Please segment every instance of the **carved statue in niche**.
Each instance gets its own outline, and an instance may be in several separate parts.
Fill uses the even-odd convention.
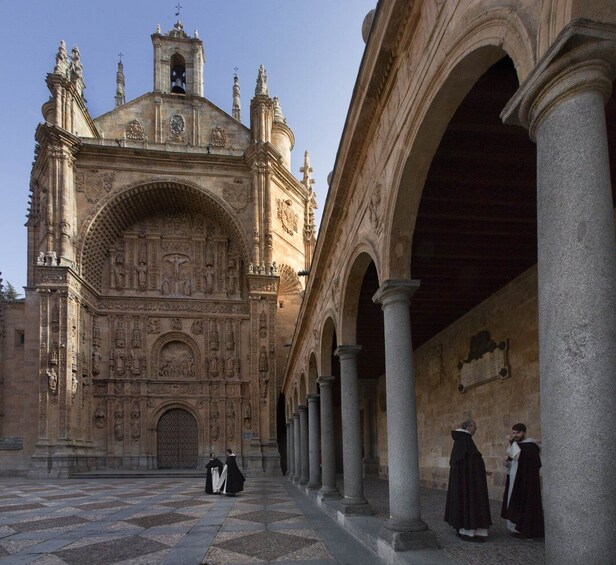
[[[124,352],[118,349],[115,356],[115,373],[120,376],[124,375],[125,371],[125,361]]]
[[[219,349],[219,341],[218,324],[216,320],[212,320],[210,327],[210,341],[209,339],[210,350],[215,351]]]
[[[213,354],[208,360],[208,372],[210,377],[212,378],[216,378],[219,374],[219,363],[218,358],[216,354]]]
[[[188,268],[190,259],[185,255],[175,253],[175,254],[164,256],[164,262],[165,278],[169,281],[170,287],[170,292],[176,294],[180,294],[180,284],[185,278],[189,278],[190,272]]]
[[[57,366],[58,364],[58,355],[57,346],[55,342],[54,342],[50,350],[49,355],[49,364],[53,366]]]
[[[131,373],[135,376],[140,376],[144,372],[145,368],[145,356],[141,356],[137,355],[134,351],[131,351]]]
[[[147,323],[147,333],[150,334],[159,334],[160,332],[160,320],[157,318],[148,318]]]
[[[114,253],[112,264],[112,269],[113,285],[116,290],[122,290],[124,287],[124,278],[125,274],[124,269],[124,254],[122,250],[117,249]]]
[[[114,418],[115,416],[114,432],[115,438],[119,441],[123,440],[124,436],[124,432],[123,419],[124,416],[122,404],[118,403],[116,407],[115,413]]]
[[[191,296],[192,292],[192,284],[190,278],[186,278],[184,279],[183,288],[183,292],[185,296]]]
[[[73,373],[71,377],[71,381],[70,390],[71,400],[74,402],[77,391],[78,385],[78,381],[77,377],[75,373]]]
[[[168,277],[164,277],[161,287],[161,294],[164,295],[169,295],[171,290],[170,281]]]
[[[115,383],[114,381],[114,394],[119,395],[123,394],[124,392],[124,383],[120,381],[116,381]]]
[[[46,374],[48,381],[48,386],[50,391],[53,396],[57,393],[58,381],[57,374],[54,367],[50,367],[52,368],[47,369]]]
[[[236,294],[237,286],[237,274],[235,266],[233,262],[229,266],[227,270],[227,295],[230,296]]]
[[[226,349],[229,351],[235,351],[235,339],[233,327],[233,323],[231,320],[227,320],[226,329]]]
[[[140,241],[138,251],[138,262],[141,263],[147,263],[147,246],[145,241]]]
[[[147,263],[140,261],[138,266],[135,269],[137,273],[137,281],[139,290],[145,290],[147,287]]]
[[[105,427],[106,413],[105,409],[102,405],[98,405],[95,411],[94,416],[95,426],[101,429]]]
[[[98,375],[100,372],[100,367],[101,357],[99,345],[94,344],[92,354],[92,371],[93,375]]]
[[[268,384],[269,380],[268,378],[262,378],[264,377],[260,378],[260,396],[262,405],[266,405],[267,401]]]
[[[264,310],[260,313],[259,318],[259,333],[261,337],[261,338],[265,338],[267,335],[267,316]]]
[[[259,360],[258,367],[259,373],[267,373],[269,369],[269,367],[267,353],[265,346],[261,346],[261,349],[259,355]]]
[[[126,333],[124,327],[124,323],[123,319],[119,319],[115,335],[115,344],[117,348],[125,348],[126,344]]]
[[[248,405],[244,407],[243,417],[244,425],[244,426],[247,430],[251,429],[251,417],[252,419],[250,405]]]
[[[212,293],[214,289],[214,278],[215,272],[212,264],[207,264],[205,271],[205,289],[206,293]]]
[[[220,430],[219,413],[217,404],[212,404],[212,410],[210,418],[211,420],[210,428],[211,432],[211,438],[214,442],[218,440],[220,436]]]
[[[93,344],[98,345],[100,345],[100,327],[99,327],[97,322],[97,318],[94,318],[92,329],[92,336]]]
[[[228,351],[226,356],[225,367],[226,378],[229,379],[233,378],[235,375],[235,359],[233,351]]]
[[[232,403],[230,403],[227,408],[226,421],[227,419],[227,437],[229,440],[233,440],[235,436],[235,411],[234,407]]]
[[[133,439],[139,438],[141,434],[140,431],[141,426],[140,423],[140,410],[139,406],[136,401],[133,405],[130,416],[131,420],[131,435]]]

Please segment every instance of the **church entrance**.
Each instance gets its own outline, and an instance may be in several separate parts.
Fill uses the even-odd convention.
[[[181,469],[193,469],[197,467],[198,457],[198,428],[194,417],[187,410],[177,409],[171,409],[162,415],[157,425],[157,443],[158,469],[172,468]]]

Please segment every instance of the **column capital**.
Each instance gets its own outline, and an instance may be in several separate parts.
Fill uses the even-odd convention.
[[[361,345],[339,345],[334,352],[334,356],[335,355],[341,359],[356,358],[358,354],[362,347]]]
[[[293,414],[293,418],[295,419],[299,419],[299,412],[294,412]]]
[[[335,376],[328,376],[324,375],[317,378],[317,383],[318,383],[320,387],[331,387],[333,384],[335,380]]]
[[[307,405],[298,405],[298,409],[300,414],[307,411]]]
[[[319,401],[320,397],[320,395],[316,394],[309,394],[306,396],[308,403],[309,404],[314,403]]]
[[[384,306],[397,301],[404,301],[408,304],[412,295],[416,292],[420,285],[420,280],[398,279],[389,279],[384,281],[372,298],[373,302],[382,304]]]
[[[616,26],[575,20],[565,27],[501,113],[501,118],[504,123],[520,125],[528,129],[531,139],[535,140],[537,129],[551,109],[570,96],[579,92],[594,90],[601,93],[605,101],[609,99],[616,70]]]

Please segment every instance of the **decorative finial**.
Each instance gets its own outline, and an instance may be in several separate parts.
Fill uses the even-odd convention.
[[[286,125],[286,120],[282,112],[280,103],[278,97],[274,97],[274,112],[273,121],[276,122],[281,123],[285,123]]]
[[[267,84],[267,74],[265,69],[262,63],[259,68],[256,87],[255,91],[255,95],[263,95],[268,96],[269,92]]]
[[[66,49],[66,45],[64,41],[65,40],[61,40],[59,46],[58,51],[55,58],[56,62],[54,68],[54,73],[66,76],[68,75],[69,66],[68,55]]]
[[[198,31],[195,28],[194,32],[193,37],[196,39],[200,38],[199,37]]]
[[[234,77],[233,92],[233,100],[232,115],[237,121],[241,121],[241,112],[240,93],[239,78],[237,74],[238,69],[237,65],[234,69],[235,71]]]
[[[299,170],[303,175],[302,183],[306,188],[311,189],[315,181],[312,177],[313,168],[311,166],[309,152],[306,150],[304,154],[304,164]]]
[[[70,75],[70,79],[76,87],[79,93],[83,98],[83,91],[85,88],[85,84],[83,80],[83,69],[80,58],[80,53],[78,47],[75,45],[72,50],[71,54]]]
[[[179,18],[181,13],[181,9],[183,8],[179,3],[175,6],[176,10],[175,16]]]
[[[313,170],[310,163],[310,159],[308,151],[305,151],[304,156],[304,165],[299,169],[303,174],[302,184],[306,187],[309,192],[309,196],[305,203],[304,226],[304,236],[306,241],[309,242],[314,239],[316,231],[316,227],[314,210],[317,208],[316,195],[312,188],[315,181],[312,177]]]
[[[120,52],[118,55],[119,59],[118,64],[118,68],[116,76],[116,85],[115,106],[118,107],[125,103],[125,78],[123,70],[123,65],[122,61],[123,53]]]
[[[161,28],[160,24],[157,24],[156,28],[156,32],[157,34],[161,34]]]

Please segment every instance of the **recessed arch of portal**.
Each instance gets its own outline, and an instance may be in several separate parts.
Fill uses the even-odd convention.
[[[165,401],[155,408],[150,418],[151,425],[149,429],[156,430],[160,419],[167,411],[174,409],[180,409],[189,413],[195,420],[197,424],[200,438],[202,437],[202,433],[205,428],[205,422],[199,412],[188,402],[177,399]]]
[[[356,344],[357,319],[360,294],[366,272],[372,262],[378,270],[376,254],[370,245],[366,243],[359,244],[351,255],[344,274],[344,281],[342,300],[340,327],[340,339],[339,344],[350,345]],[[380,281],[381,277],[377,275]]]
[[[202,378],[202,357],[200,349],[196,341],[190,336],[182,332],[169,332],[160,336],[152,346],[150,365],[152,369],[151,378],[178,380],[197,380]]]
[[[435,68],[431,79],[425,81],[427,86],[416,106],[417,112],[405,118],[398,146],[392,152],[392,158],[395,162],[391,193],[386,201],[385,226],[385,254],[382,267],[382,278],[403,279],[410,277],[410,263],[412,240],[417,213],[425,180],[433,157],[450,120],[465,97],[481,76],[497,61],[507,56],[512,59],[518,75],[519,82],[530,73],[535,64],[534,43],[527,27],[513,10],[508,8],[481,11],[479,6],[475,6],[474,11],[463,18],[464,26],[451,31],[452,41],[443,50],[446,55]]]
[[[127,288],[126,278],[134,271],[133,287],[149,289],[153,285],[162,285],[163,273],[159,273],[161,280],[153,283],[146,277],[152,275],[146,270],[153,260],[161,262],[165,249],[152,249],[152,241],[168,239],[178,244],[168,252],[179,268],[190,255],[195,240],[204,240],[206,249],[208,240],[212,242],[209,252],[215,262],[215,241],[227,238],[230,250],[228,263],[225,268],[235,270],[234,281],[249,256],[246,230],[242,226],[231,208],[222,200],[201,186],[184,180],[170,179],[157,179],[130,185],[111,195],[83,222],[77,247],[77,254],[82,275],[87,282],[100,292],[104,286],[104,278],[109,277],[109,288]],[[120,243],[125,232],[141,247],[133,251],[132,265],[123,265],[127,261]],[[167,293],[190,295],[195,288],[185,279],[175,283],[178,288],[167,288]],[[203,281],[204,289],[208,283],[206,268],[209,258],[203,256],[201,268],[204,272]],[[108,257],[116,253],[119,259],[109,261]],[[146,267],[142,282],[140,266]],[[119,272],[114,272],[114,265],[118,265]]]

